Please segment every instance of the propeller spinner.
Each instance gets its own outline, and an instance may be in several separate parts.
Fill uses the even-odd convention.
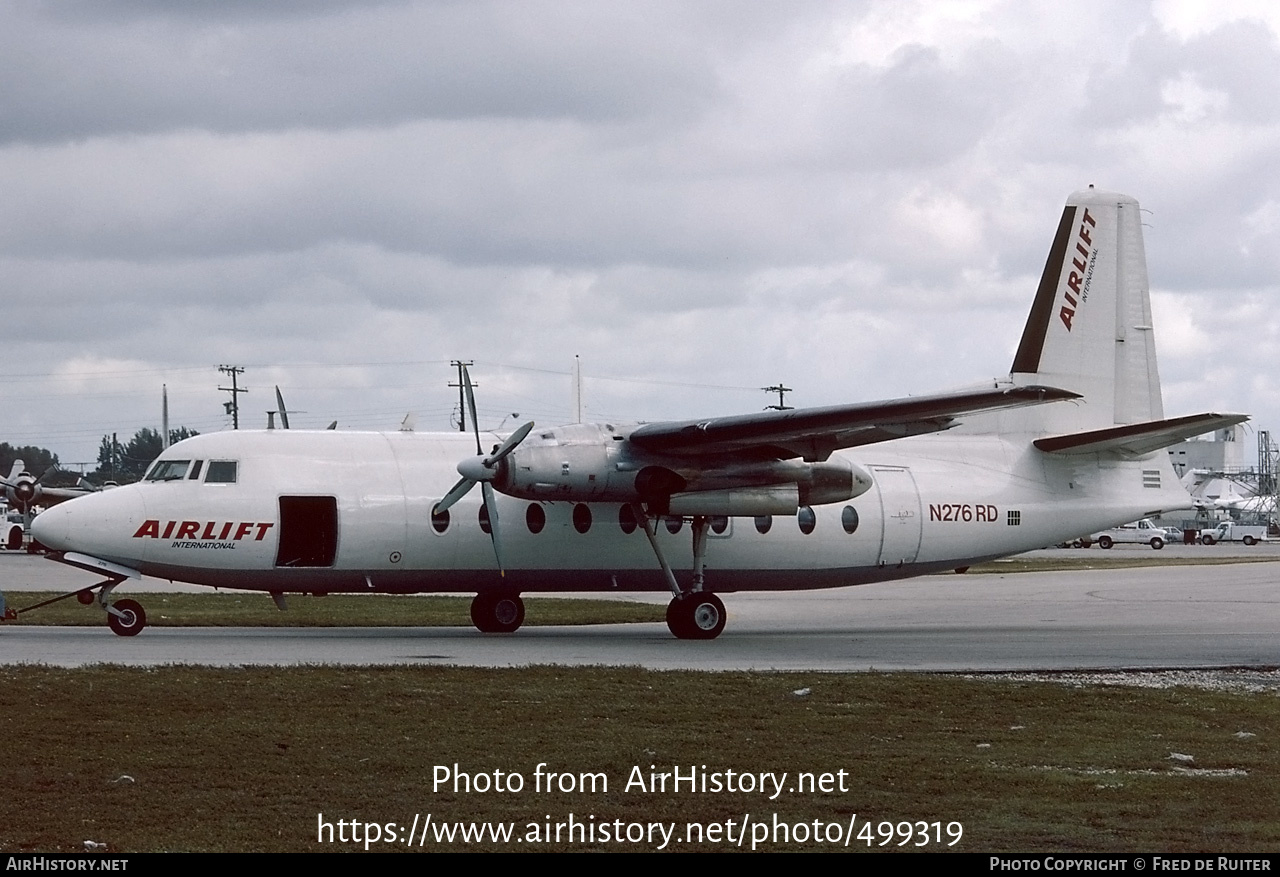
[[[500,536],[496,499],[491,483],[500,473],[502,463],[528,435],[535,424],[531,421],[517,428],[493,453],[487,455],[483,452],[478,425],[473,389],[467,368],[462,366],[462,377],[468,411],[473,427],[476,445],[476,456],[465,459],[457,465],[457,470],[462,477],[434,508],[433,513],[444,512],[469,493],[478,482],[481,486],[484,507],[490,524],[490,533],[500,573],[506,575]]]

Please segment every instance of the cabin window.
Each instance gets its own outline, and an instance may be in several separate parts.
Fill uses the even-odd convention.
[[[574,506],[572,517],[574,526],[577,531],[582,534],[586,534],[590,529],[592,522],[592,515],[590,507],[582,502]]]
[[[852,534],[856,532],[859,524],[859,517],[856,509],[851,506],[845,506],[841,514],[842,526],[847,534]]]
[[[666,515],[664,518],[666,528],[668,532],[674,535],[679,533],[683,524],[683,517],[676,515]]]
[[[337,533],[338,525],[336,498],[331,496],[281,496],[279,500],[280,530],[276,567],[332,567],[336,556]]]
[[[237,479],[237,469],[238,465],[236,461],[209,461],[208,472],[205,479],[205,483],[235,483]]]
[[[806,535],[810,534],[814,531],[816,524],[816,516],[811,507],[804,506],[799,509],[797,516],[798,528]]]
[[[628,504],[624,504],[619,509],[619,525],[624,534],[631,534],[638,528],[639,524],[632,506]]]
[[[755,527],[760,534],[766,534],[770,531],[772,524],[772,515],[757,515],[755,518]]]
[[[191,460],[161,460],[156,462],[145,480],[152,481],[167,481],[180,480],[184,478],[190,465]]]
[[[479,509],[478,516],[478,520],[480,528],[485,534],[492,534],[492,527],[490,519],[489,510],[487,504],[482,504]]]
[[[730,520],[728,516],[722,516],[718,515],[710,517],[710,528],[713,533],[717,535],[723,535],[728,531]]]
[[[534,534],[538,534],[544,529],[546,522],[546,515],[541,505],[536,504],[532,504],[527,507],[526,514],[526,523],[529,531]]]
[[[201,460],[195,460],[188,478],[191,480],[198,480],[201,473],[203,461]]]
[[[442,534],[448,529],[450,521],[450,516],[448,510],[439,511],[433,505],[431,516],[432,527],[436,533]]]

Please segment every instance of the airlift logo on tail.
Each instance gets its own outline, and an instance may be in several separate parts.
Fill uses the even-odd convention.
[[[1075,251],[1072,255],[1071,265],[1072,269],[1067,278],[1067,289],[1064,293],[1067,304],[1060,308],[1060,318],[1069,332],[1072,330],[1072,320],[1080,303],[1087,301],[1089,289],[1094,271],[1096,250],[1092,248],[1092,234],[1096,227],[1096,220],[1085,206],[1075,240]]]

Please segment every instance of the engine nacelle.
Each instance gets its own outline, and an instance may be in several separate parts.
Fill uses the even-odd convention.
[[[796,484],[765,487],[680,493],[670,496],[664,513],[676,515],[737,516],[751,517],[765,515],[792,516],[797,514],[800,504],[800,491]]]
[[[504,460],[492,484],[501,493],[530,500],[581,502],[644,502],[658,513],[751,516],[762,514],[794,515],[801,505],[818,505],[850,500],[869,490],[873,482],[867,471],[840,457],[813,463],[796,460],[741,462],[727,456],[666,456],[638,451],[628,444],[625,434],[609,425],[584,424],[533,433]]]

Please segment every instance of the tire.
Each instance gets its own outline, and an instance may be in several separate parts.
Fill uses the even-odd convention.
[[[1203,545],[1210,546],[1214,545],[1216,541],[1212,535],[1205,534],[1201,536],[1201,541]]]
[[[5,549],[15,551],[22,549],[23,532],[22,528],[18,526],[14,526],[9,528],[5,541]]]
[[[673,599],[667,608],[667,624],[673,635],[680,639],[707,640],[715,639],[723,631],[726,621],[726,612],[723,603],[714,593],[704,592],[696,592]]]
[[[1111,549],[1113,546],[1113,540],[1107,536],[1101,536],[1098,540],[1099,547],[1103,549]]]
[[[1251,546],[1256,544],[1257,540],[1256,538],[1250,535],[1245,535],[1242,539],[1243,544],[1247,546]]]
[[[119,636],[134,636],[141,632],[146,625],[146,616],[142,606],[135,601],[128,599],[122,599],[113,603],[113,607],[123,615],[109,613],[107,618],[110,629]]]
[[[472,622],[477,629],[486,633],[512,633],[519,629],[525,617],[525,606],[519,594],[478,594],[472,602],[470,611]]]
[[[1164,540],[1158,537],[1153,537],[1150,541],[1151,548],[1155,550],[1159,550],[1163,548],[1165,544]]]

